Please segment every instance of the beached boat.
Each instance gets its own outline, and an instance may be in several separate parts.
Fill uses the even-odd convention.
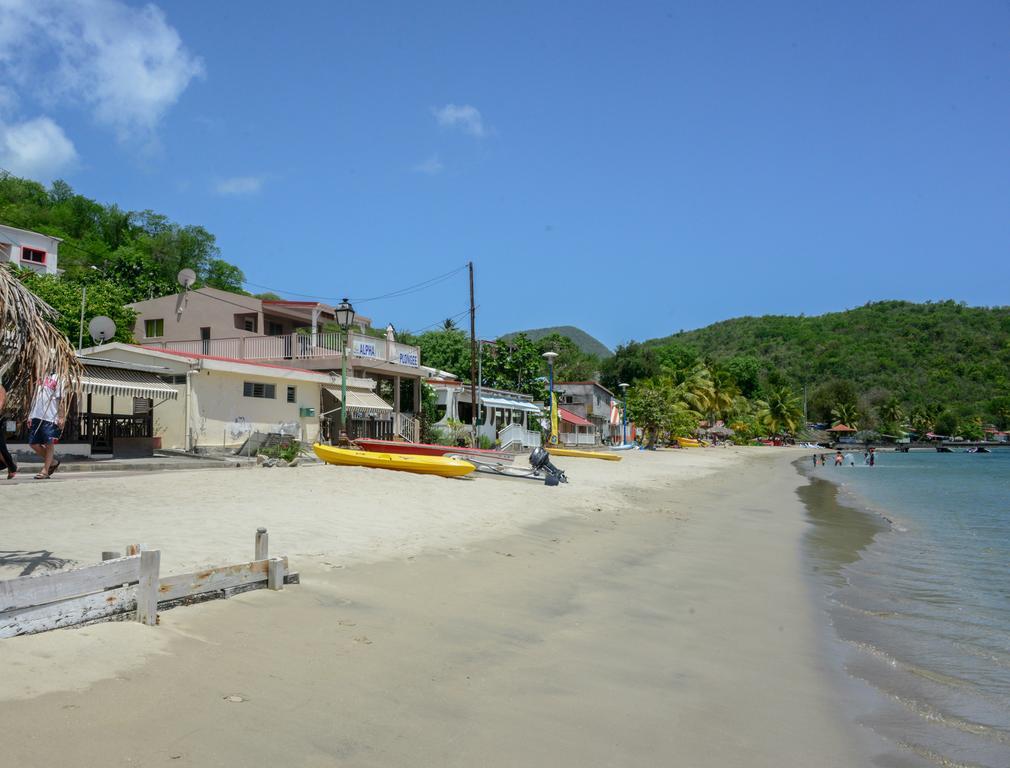
[[[429,456],[468,455],[505,462],[513,462],[514,455],[506,452],[484,449],[480,449],[432,444],[403,442],[368,438],[360,438],[353,441],[366,451],[373,452]]]
[[[675,439],[681,448],[691,448],[702,447],[703,443],[696,439],[679,437]]]
[[[612,461],[620,461],[622,457],[613,453],[588,451],[550,447],[547,451],[553,456],[559,456],[577,458],[588,458]]]
[[[475,470],[474,465],[461,459],[441,456],[426,456],[384,453],[344,449],[317,443],[313,445],[313,450],[320,459],[329,464],[345,466],[360,466],[450,477],[456,477],[468,474]]]

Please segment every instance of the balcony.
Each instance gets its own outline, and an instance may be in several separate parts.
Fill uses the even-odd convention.
[[[253,336],[217,339],[170,341],[144,340],[145,346],[183,353],[196,354],[250,361],[282,361],[339,358],[341,354],[341,332],[329,332],[312,335],[299,333],[270,336]],[[364,364],[371,360],[378,362],[389,362],[417,369],[420,364],[420,355],[418,347],[355,333],[349,333],[349,342],[352,358],[357,358]]]

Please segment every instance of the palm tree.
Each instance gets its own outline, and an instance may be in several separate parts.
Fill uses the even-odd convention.
[[[831,410],[831,415],[835,425],[839,424],[843,424],[858,430],[859,414],[857,405],[852,402],[838,402]]]
[[[458,329],[458,326],[453,318],[446,318],[443,322],[443,331],[453,331]]]
[[[52,323],[59,313],[23,285],[8,268],[0,267],[0,371],[3,375],[3,384],[8,393],[5,409],[8,413],[27,414],[38,385],[46,375],[53,374],[68,393],[77,391],[82,368],[69,341]],[[71,397],[63,397],[59,417],[64,419]]]
[[[773,387],[769,391],[765,399],[757,402],[757,418],[760,424],[768,430],[770,434],[795,434],[803,423],[802,405],[799,397],[786,387]]]

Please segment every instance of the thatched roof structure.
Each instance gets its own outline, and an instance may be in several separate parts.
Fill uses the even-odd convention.
[[[61,418],[65,417],[71,394],[77,391],[82,368],[69,341],[52,323],[59,315],[53,308],[34,294],[20,282],[9,268],[0,267],[0,376],[8,393],[4,413],[5,417],[21,420],[26,418],[39,383],[49,374],[55,375],[66,394],[61,400]]]

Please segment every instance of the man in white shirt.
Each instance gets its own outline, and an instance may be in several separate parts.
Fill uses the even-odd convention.
[[[61,411],[62,387],[54,375],[48,374],[38,386],[29,415],[29,442],[31,447],[44,461],[43,470],[36,475],[34,479],[47,479],[60,468],[60,462],[54,460],[55,444],[60,436],[63,424]]]

